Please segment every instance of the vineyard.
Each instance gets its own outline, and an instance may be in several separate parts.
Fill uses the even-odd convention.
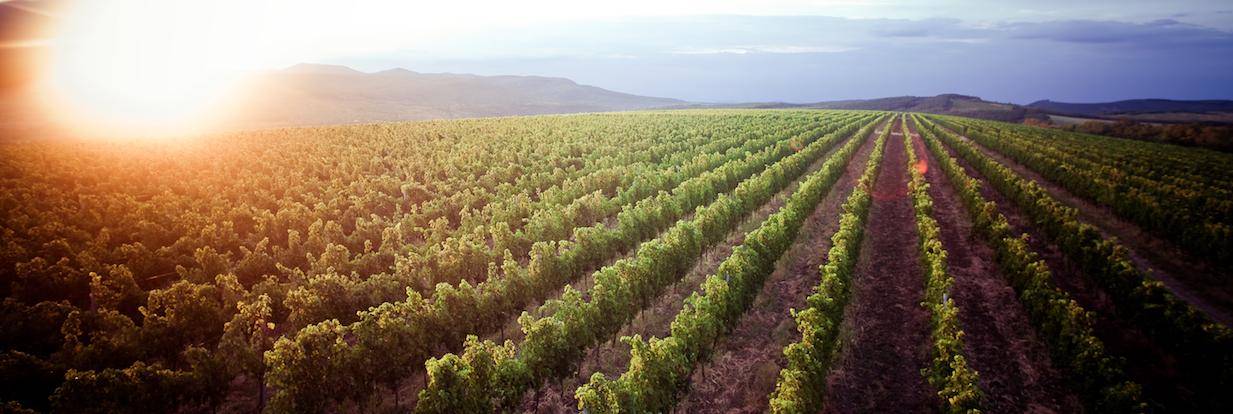
[[[952,116],[866,111],[746,110],[682,110],[458,120],[262,130],[179,141],[17,141],[0,143],[0,295],[0,403],[4,412],[111,413],[363,413],[924,412],[1233,412],[1233,154]]]

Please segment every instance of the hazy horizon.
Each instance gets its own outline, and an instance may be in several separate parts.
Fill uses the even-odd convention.
[[[926,5],[903,1],[804,1],[632,2],[587,6],[558,1],[531,1],[515,5],[467,1],[422,6],[377,1],[339,10],[326,2],[204,3],[174,1],[148,5],[138,2],[75,2],[17,0],[0,3],[0,53],[7,72],[13,72],[12,55],[47,49],[75,66],[91,66],[87,80],[124,78],[140,72],[166,77],[170,88],[192,81],[202,84],[228,73],[282,68],[297,63],[341,64],[368,72],[398,67],[416,71],[559,77],[616,91],[700,102],[807,102],[909,95],[966,94],[1000,102],[1027,103],[1042,99],[1073,102],[1093,102],[1140,98],[1233,99],[1233,5],[1214,1],[1152,2],[1004,2],[996,9],[971,1],[942,1]],[[84,51],[119,48],[111,57],[131,55],[139,61],[100,58]]]
[[[421,72],[452,72],[488,75],[529,75],[563,77],[582,83],[630,93],[706,102],[747,102],[766,101],[807,102],[909,95],[928,96],[944,93],[959,93],[999,101],[1025,104],[1043,99],[1072,102],[1097,102],[1142,98],[1187,99],[1233,99],[1233,32],[1170,19],[1141,22],[1078,20],[978,24],[955,19],[900,20],[896,19],[857,19],[823,16],[706,16],[639,18],[560,24],[516,31],[498,37],[534,44],[553,43],[553,50],[526,49],[516,53],[495,51],[481,57],[453,56],[447,50],[478,50],[488,35],[459,38],[426,51],[391,52],[388,56],[322,58],[318,63],[339,64],[366,71],[401,67]],[[656,43],[658,37],[683,40]],[[598,51],[591,44],[604,44]]]

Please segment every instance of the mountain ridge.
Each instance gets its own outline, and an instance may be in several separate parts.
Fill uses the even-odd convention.
[[[1026,105],[989,101],[971,95],[948,93],[931,96],[902,96],[795,103],[787,102],[702,103],[618,92],[560,77],[511,75],[481,75],[465,73],[424,73],[402,68],[365,72],[341,65],[303,63],[254,75],[237,89],[246,93],[229,97],[219,106],[227,110],[219,117],[218,128],[222,130],[380,122],[657,109],[743,108],[853,109],[933,113],[1013,122],[1038,121],[1060,125],[1075,125],[1091,121],[1106,122],[1124,120],[1162,124],[1186,124],[1233,125],[1233,100],[1200,100],[1190,101],[1150,98],[1098,103],[1068,103],[1043,99]],[[36,131],[52,121],[25,104],[29,97],[14,90],[0,90],[0,115],[5,129]]]
[[[357,123],[413,120],[614,111],[677,107],[687,103],[678,99],[651,97],[619,92],[578,83],[568,78],[537,76],[501,75],[492,76],[452,73],[423,73],[401,68],[395,68],[374,72],[364,72],[344,66],[306,63],[258,75],[242,88],[248,91],[239,101],[228,122],[247,127],[265,127]]]

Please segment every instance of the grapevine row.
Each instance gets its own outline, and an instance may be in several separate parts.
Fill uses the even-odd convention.
[[[154,387],[165,372],[213,385],[184,395],[216,402],[228,394],[227,382],[238,377],[257,385],[266,369],[261,360],[268,343],[287,332],[289,314],[325,303],[354,315],[354,304],[330,301],[352,292],[378,302],[406,298],[406,280],[375,274],[367,292],[339,291],[367,273],[377,257],[393,257],[434,228],[419,228],[428,213],[479,217],[497,206],[471,196],[546,190],[544,200],[561,195],[550,187],[597,167],[633,174],[662,159],[680,159],[670,151],[689,150],[715,132],[770,130],[809,118],[798,114],[731,118],[669,115],[549,117],[518,120],[485,120],[315,129],[290,136],[263,133],[218,139],[225,143],[196,153],[193,149],[153,150],[147,162],[145,153],[111,154],[90,146],[84,149],[45,146],[65,153],[24,155],[13,163],[27,181],[4,181],[6,188],[29,184],[5,195],[22,209],[6,211],[5,234],[19,235],[6,243],[2,289],[7,289],[4,310],[15,322],[5,326],[5,348],[36,361],[47,387],[26,395],[39,400],[64,384],[62,395],[101,393],[119,381],[142,382],[127,386]],[[53,163],[78,161],[76,168],[56,168],[33,176],[25,164],[40,157]],[[44,188],[63,188],[82,196],[68,203],[52,197],[27,197]],[[146,279],[153,271],[183,263],[175,284]],[[301,296],[295,287],[319,281],[324,290]],[[66,369],[74,369],[79,383],[64,383]],[[90,166],[108,164],[111,171],[88,173]],[[602,185],[613,174],[603,173],[593,185]],[[431,219],[452,226],[454,216]],[[149,169],[170,178],[142,176]],[[72,303],[39,300],[72,297]],[[736,138],[725,141],[742,146],[749,143]],[[477,147],[502,147],[503,151],[481,150]],[[460,192],[459,199],[439,193]],[[636,161],[632,168],[613,166]],[[25,254],[40,256],[24,263]],[[184,229],[185,236],[166,236]]]
[[[923,161],[917,158],[911,131],[908,126],[908,119],[905,115],[901,124],[910,177],[909,192],[913,202],[918,233],[918,241],[926,285],[924,306],[930,310],[932,315],[933,363],[922,372],[930,384],[935,387],[943,403],[944,413],[980,413],[981,392],[978,386],[979,373],[968,365],[964,353],[963,333],[958,316],[959,309],[950,295],[954,279],[947,268],[947,253],[940,239],[940,228],[933,216],[933,201],[928,192],[929,185],[923,174]]]
[[[585,268],[580,262],[598,263],[599,258],[648,238],[693,208],[717,196],[720,191],[765,168],[769,162],[792,152],[792,146],[786,141],[685,182],[670,194],[664,193],[638,203],[634,208],[621,213],[617,227],[598,226],[592,231],[582,231],[576,241],[561,246],[542,244],[525,269],[507,260],[504,275],[474,287],[465,282],[456,287],[441,284],[431,300],[411,291],[404,302],[388,302],[360,314],[360,320],[348,326],[330,320],[309,326],[290,338],[281,339],[267,355],[268,383],[278,390],[271,401],[277,405],[297,410],[324,405],[326,401],[362,401],[368,398],[369,390],[377,384],[396,390],[407,374],[452,341],[461,341],[461,336],[488,328],[498,328],[512,313],[533,298],[543,298]],[[318,376],[311,362],[331,355],[349,355],[353,358],[334,357],[338,362],[327,369],[332,372],[351,372],[360,384],[374,384],[349,388],[362,390],[353,395],[320,392],[328,387],[329,379]],[[316,342],[349,335],[358,338],[355,345],[346,344],[338,348],[312,348]],[[810,147],[825,148],[835,142],[842,131],[813,142]]]
[[[1182,355],[1203,359],[1204,381],[1217,389],[1233,387],[1233,331],[1215,322],[1177,297],[1160,282],[1153,279],[1129,262],[1125,248],[1114,240],[1106,239],[1092,226],[1078,219],[1078,212],[1054,199],[1038,184],[1021,178],[1009,169],[986,156],[970,142],[964,142],[948,130],[930,125],[930,129],[988,179],[991,185],[1017,204],[1029,215],[1044,233],[1057,242],[1063,252],[1110,295],[1117,308],[1154,337],[1171,339],[1162,342]]]
[[[865,222],[872,201],[871,192],[885,149],[885,143],[891,128],[889,123],[877,138],[874,149],[860,178],[844,203],[839,228],[832,237],[832,246],[827,253],[827,260],[820,270],[821,281],[807,299],[808,309],[792,312],[802,339],[785,347],[784,353],[787,357],[787,366],[780,371],[776,387],[770,397],[769,409],[773,413],[813,413],[821,411],[826,377],[838,345],[838,337],[844,310],[850,296],[850,285],[864,235]]]
[[[715,343],[733,326],[748,307],[779,259],[791,245],[805,220],[842,174],[848,162],[867,139],[868,133],[853,138],[827,160],[823,166],[804,181],[780,209],[747,234],[742,244],[736,248],[702,284],[702,294],[693,293],[671,324],[671,335],[666,338],[651,338],[649,344],[639,336],[621,338],[631,344],[631,360],[628,370],[613,382],[600,373],[593,374],[588,383],[576,390],[579,408],[589,413],[642,412],[666,412],[671,410],[680,394],[688,385],[689,376],[695,366],[711,352]]]
[[[985,199],[980,192],[981,183],[967,174],[957,160],[949,155],[935,135],[937,131],[931,128],[919,128],[919,132],[933,156],[950,180],[975,225],[974,230],[990,242],[995,251],[998,265],[1018,295],[1033,323],[1050,348],[1053,361],[1068,371],[1087,407],[1094,412],[1126,412],[1143,411],[1145,406],[1140,400],[1140,386],[1126,379],[1122,361],[1109,356],[1102,341],[1093,334],[1093,316],[1064,292],[1054,286],[1052,273],[1046,264],[1028,246],[1025,235],[1015,237],[1005,216],[998,212],[996,204]],[[916,116],[917,125],[923,125],[922,118]]]
[[[1233,189],[1233,171],[1227,171],[1233,164],[1233,160],[1226,154],[1205,150],[1109,137],[1035,128],[1026,126],[970,119],[964,120],[947,117],[933,117],[933,119],[952,127],[972,127],[996,134],[1006,132],[1014,134],[1009,138],[1021,137],[1031,142],[1048,142],[1050,146],[1065,151],[1075,159],[1104,166],[1124,167],[1136,176],[1156,181],[1165,186],[1192,186],[1200,190],[1215,188],[1227,190]],[[1090,151],[1099,147],[1102,151]]]
[[[332,280],[311,279],[308,284],[290,292],[293,298],[309,296],[295,302],[300,305],[292,314],[293,328],[334,318],[347,323],[354,320],[356,312],[382,303],[404,300],[406,296],[392,297],[417,284],[432,286],[417,289],[421,295],[429,296],[431,302],[437,294],[458,295],[457,291],[481,287],[460,285],[461,280],[472,286],[480,275],[487,275],[491,279],[510,271],[527,272],[527,256],[544,256],[546,251],[555,250],[571,238],[575,243],[590,233],[609,229],[602,221],[611,216],[634,208],[637,203],[742,156],[747,151],[757,151],[789,139],[806,140],[820,135],[816,128],[792,128],[785,134],[777,134],[760,139],[747,140],[738,148],[721,155],[699,155],[683,165],[670,166],[668,170],[643,170],[629,190],[609,199],[601,195],[579,198],[584,204],[571,204],[563,210],[549,207],[536,210],[523,229],[514,234],[507,222],[499,222],[492,226],[478,226],[458,237],[450,236],[444,241],[430,246],[429,250],[409,254],[398,261],[397,270],[394,275],[380,274],[346,286],[347,294],[340,294]],[[621,250],[618,245],[618,250],[598,252],[587,262],[575,263],[582,269],[606,258],[602,254],[618,254]],[[450,325],[458,330],[471,331],[466,326]],[[574,227],[581,223],[596,223],[585,227]],[[558,226],[556,230],[541,230],[547,226]],[[377,295],[372,292],[391,292],[387,295]],[[486,228],[490,229],[491,238],[484,234]],[[325,291],[319,295],[309,289]],[[829,125],[824,131],[837,128]],[[518,263],[504,263],[511,260]]]
[[[1141,169],[1136,166],[1084,160],[1075,154],[1082,152],[1093,153],[1091,145],[1058,150],[1041,139],[1021,138],[1014,133],[1000,133],[995,137],[979,129],[970,129],[969,138],[1012,158],[1076,194],[1110,207],[1116,214],[1182,246],[1197,254],[1221,263],[1233,262],[1233,192],[1215,187],[1208,183],[1185,180],[1160,181],[1139,176]]]
[[[538,320],[525,313],[519,320],[527,336],[516,349],[511,341],[502,345],[470,339],[461,357],[451,354],[428,361],[429,386],[421,392],[417,412],[450,412],[491,411],[494,400],[499,407],[505,407],[518,400],[526,390],[547,380],[567,375],[586,349],[615,333],[666,286],[690,268],[705,248],[719,241],[745,215],[763,203],[801,174],[841,136],[833,136],[825,141],[818,141],[783,159],[754,178],[743,182],[730,194],[724,194],[709,206],[699,209],[692,220],[680,222],[657,239],[642,245],[634,257],[620,261],[597,272],[594,285],[586,296],[568,287],[560,299],[545,305],[553,311]]]

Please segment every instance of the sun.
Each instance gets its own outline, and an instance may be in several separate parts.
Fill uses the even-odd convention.
[[[236,12],[243,6],[234,2],[146,1],[121,0],[117,1],[83,1],[69,6],[60,17],[46,56],[41,87],[45,105],[57,120],[79,132],[89,134],[147,134],[160,135],[191,132],[208,128],[243,71],[261,62],[254,44],[244,42],[253,36],[251,21]]]

